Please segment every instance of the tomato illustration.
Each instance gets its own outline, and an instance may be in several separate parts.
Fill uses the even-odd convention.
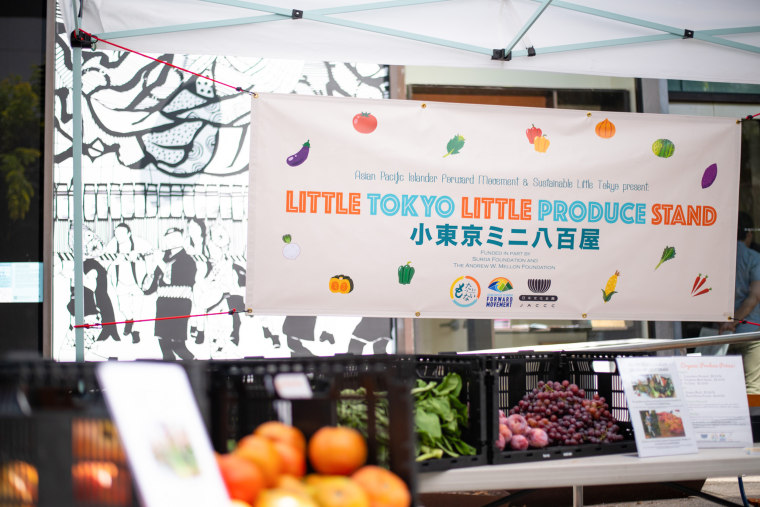
[[[376,129],[377,125],[377,118],[370,113],[363,112],[356,114],[353,118],[353,126],[357,132],[366,134],[371,133]]]

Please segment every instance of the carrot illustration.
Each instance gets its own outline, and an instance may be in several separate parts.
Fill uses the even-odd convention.
[[[696,296],[697,296],[705,294],[712,290],[712,288],[707,288],[693,295]]]
[[[704,284],[705,283],[708,276],[709,275],[705,275],[701,281],[693,290],[694,291],[699,290]],[[699,294],[694,294],[697,295]]]
[[[702,275],[700,272],[694,281],[692,289],[692,293],[696,290],[697,286],[698,283]]]

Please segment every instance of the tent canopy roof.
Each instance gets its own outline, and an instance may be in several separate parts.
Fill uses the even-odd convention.
[[[138,51],[157,53],[229,55],[321,61],[367,62],[386,64],[497,68],[611,76],[712,81],[760,84],[760,3],[756,0],[635,0],[457,0],[299,0],[286,8],[281,1],[269,5],[237,0],[61,0],[66,28],[71,33],[78,25],[73,13],[81,11],[80,29]]]

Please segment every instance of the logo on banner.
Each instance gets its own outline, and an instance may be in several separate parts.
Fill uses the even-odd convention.
[[[557,301],[558,297],[555,295],[547,295],[546,292],[548,292],[551,286],[551,279],[528,279],[527,285],[532,294],[523,294],[519,296],[519,300],[524,303],[528,303],[527,305],[524,304],[520,306],[530,307],[532,306],[539,307],[545,307],[548,305],[533,305],[529,303],[553,303]],[[554,304],[551,305],[553,308]]]
[[[486,308],[508,308],[512,306],[513,300],[513,296],[510,294],[504,294],[514,288],[510,280],[504,277],[497,277],[490,282],[488,286],[489,290],[498,293],[497,295],[492,294],[486,295]]]
[[[476,279],[470,276],[461,276],[454,281],[450,288],[450,297],[455,304],[461,307],[469,307],[475,304],[481,296],[481,289],[480,285]]]

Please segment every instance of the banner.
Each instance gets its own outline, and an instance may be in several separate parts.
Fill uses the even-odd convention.
[[[740,147],[740,126],[735,119],[398,101],[259,94],[252,101],[248,250],[247,307],[256,314],[395,316],[399,317],[677,320],[724,321],[733,314]]]

